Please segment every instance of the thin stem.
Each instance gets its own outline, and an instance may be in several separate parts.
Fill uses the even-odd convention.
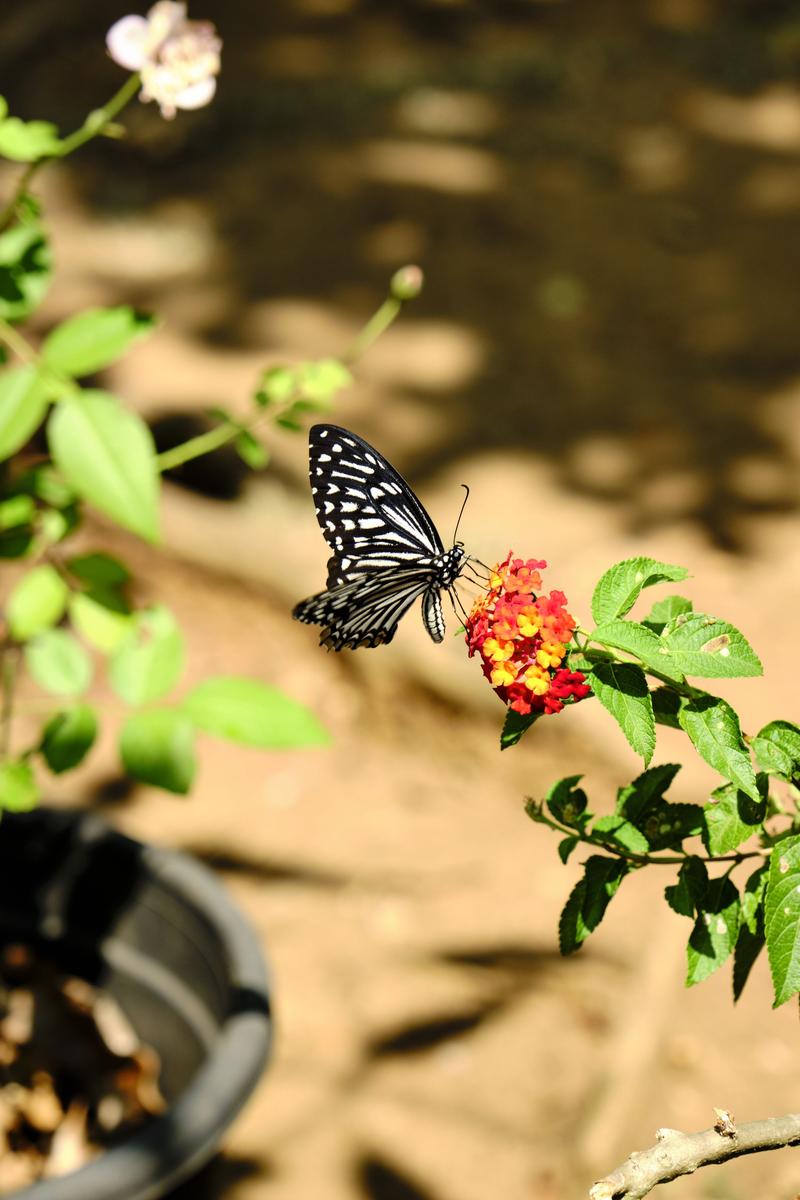
[[[18,652],[7,642],[2,645],[2,664],[0,668],[0,690],[2,694],[0,701],[0,756],[4,761],[8,756],[10,747],[11,727],[13,712],[13,701],[18,661]]]
[[[224,422],[218,426],[161,453],[157,457],[158,470],[162,472],[175,468],[191,460],[211,452],[233,440],[245,429],[249,432],[251,427],[228,422]]]
[[[349,364],[360,358],[363,354],[394,321],[401,311],[404,301],[390,294],[363,327],[342,357],[342,361]]]
[[[18,357],[27,363],[34,364],[38,361],[38,354],[36,350],[18,330],[5,320],[0,319],[0,340]]]
[[[135,95],[140,86],[140,78],[137,72],[127,78],[125,82],[104,106],[89,113],[80,128],[62,140],[54,153],[42,157],[26,165],[18,180],[12,196],[0,212],[0,233],[13,223],[18,207],[34,176],[46,163],[58,158],[63,158],[94,138],[102,134],[117,115]]]

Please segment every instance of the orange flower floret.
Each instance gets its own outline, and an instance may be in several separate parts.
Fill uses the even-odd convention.
[[[566,595],[554,589],[548,596],[537,595],[541,587],[541,571],[548,565],[544,561],[516,558],[510,554],[490,571],[488,591],[477,599],[466,623],[466,638],[470,655],[479,654],[484,674],[506,705],[520,714],[557,713],[568,702],[579,701],[591,692],[583,675],[562,666],[577,623],[566,609]]]

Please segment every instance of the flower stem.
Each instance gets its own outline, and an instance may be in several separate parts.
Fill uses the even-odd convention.
[[[80,128],[60,141],[57,152],[47,155],[27,164],[22,172],[12,195],[0,212],[0,234],[12,225],[19,205],[33,178],[40,168],[53,159],[65,157],[95,137],[101,135],[126,104],[133,98],[140,86],[140,78],[138,73],[131,74],[122,86],[104,106],[89,113]]]
[[[0,340],[18,357],[26,363],[35,364],[38,360],[38,355],[36,350],[18,330],[7,321],[0,319]]]
[[[159,471],[163,472],[177,467],[187,462],[217,449],[235,439],[245,427],[249,432],[249,427],[231,422],[225,422],[213,428],[159,454],[156,459]]]
[[[349,364],[358,359],[394,321],[401,311],[404,301],[390,294],[363,327],[350,346],[342,356],[342,361]]]
[[[13,712],[13,701],[18,661],[18,656],[15,649],[5,642],[0,650],[2,661],[0,668],[0,689],[2,693],[0,700],[0,756],[4,761],[8,756],[10,747],[11,727]]]

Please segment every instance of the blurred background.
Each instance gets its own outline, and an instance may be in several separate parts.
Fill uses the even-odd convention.
[[[102,380],[151,420],[162,445],[194,432],[202,409],[221,404],[242,413],[262,367],[344,352],[403,262],[422,265],[426,289],[363,359],[333,418],[373,441],[413,483],[448,542],[466,481],[473,490],[459,536],[487,562],[515,552],[549,560],[545,586],[563,588],[577,617],[587,616],[593,582],[613,560],[640,553],[687,565],[695,607],[733,620],[763,657],[766,678],[717,689],[739,707],[746,730],[796,713],[800,379],[798,235],[800,228],[800,13],[790,0],[396,0],[196,0],[190,16],[214,20],[225,43],[218,96],[210,108],[165,123],[151,104],[126,111],[127,141],[95,143],[39,177],[58,265],[39,332],[85,305],[127,302],[158,311],[164,325]],[[734,1009],[727,968],[692,993],[682,989],[686,923],[663,907],[663,877],[628,879],[599,932],[575,960],[558,959],[556,918],[580,868],[560,866],[552,839],[525,819],[521,804],[560,775],[583,772],[595,808],[606,812],[638,762],[594,703],[547,722],[502,759],[496,746],[503,710],[456,637],[435,648],[412,613],[389,648],[327,656],[289,615],[293,602],[323,585],[326,554],[308,494],[305,436],[274,433],[270,469],[254,475],[224,452],[165,490],[165,547],[154,553],[97,523],[84,544],[116,549],[139,569],[141,597],[171,604],[190,639],[188,684],[212,672],[253,674],[310,703],[335,735],[332,749],[273,757],[208,742],[195,795],[185,801],[119,780],[110,701],[107,738],[88,766],[53,790],[58,802],[96,807],[127,833],[191,850],[219,872],[260,932],[275,974],[278,1029],[274,1063],[213,1164],[178,1196],[238,1200],[557,1200],[576,1195],[662,1126],[707,1127],[715,1104],[744,1120],[796,1108],[796,1012],[773,1012],[765,962]],[[27,0],[3,12],[0,77],[13,114],[75,128],[125,77],[104,53],[105,30],[128,10],[118,0]],[[670,1198],[786,1198],[797,1190],[798,1156],[785,1152],[672,1184]],[[702,800],[715,779],[693,764],[676,783],[673,798]],[[681,740],[661,730],[656,762],[684,754]]]

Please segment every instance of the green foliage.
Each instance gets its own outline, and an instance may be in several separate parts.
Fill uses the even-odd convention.
[[[138,613],[131,621],[130,631],[114,648],[108,663],[109,680],[116,693],[127,703],[133,705],[147,704],[164,696],[176,684],[183,670],[184,658],[184,641],[173,615],[165,606],[156,606]]]
[[[74,768],[83,760],[95,741],[98,729],[98,722],[94,710],[87,704],[78,704],[58,712],[45,724],[40,745],[40,750],[50,770],[57,774]]]
[[[124,354],[135,341],[150,333],[155,326],[154,317],[138,312],[128,305],[111,308],[88,309],[64,321],[49,334],[42,345],[42,360],[47,367],[70,376],[78,377],[88,375],[108,366]]]
[[[0,460],[5,460],[22,448],[43,421],[48,407],[51,393],[46,379],[38,369],[30,364],[15,368],[9,368],[0,373]]]
[[[511,709],[507,709],[500,740],[500,749],[504,750],[518,743],[523,735],[535,722],[543,714],[534,712],[526,715],[520,714]]]
[[[127,643],[136,630],[136,622],[134,618],[125,613],[121,613],[103,602],[90,592],[77,592],[72,595],[69,602],[69,614],[73,627],[91,646],[104,653],[111,654]]]
[[[195,732],[191,719],[173,707],[136,713],[127,719],[122,728],[119,743],[121,759],[127,772],[135,778],[178,794],[186,794],[191,788],[196,770],[196,761],[194,749]]]
[[[671,660],[685,675],[707,678],[728,678],[762,675],[761,663],[741,633],[728,623],[699,613],[683,614],[676,617],[666,625],[661,636]]]
[[[763,727],[753,740],[753,750],[759,766],[769,775],[777,777],[797,786],[800,782],[800,727],[788,721],[776,720]]]
[[[592,639],[607,647],[623,650],[635,656],[647,667],[669,677],[679,683],[683,681],[683,675],[671,657],[668,649],[661,638],[649,628],[636,622],[618,619],[610,621],[597,627],[590,635]]]
[[[222,677],[204,681],[189,692],[182,702],[181,709],[201,731],[246,745],[268,749],[284,749],[328,744],[330,738],[317,719],[307,708],[278,690],[251,679],[239,677]]]
[[[655,724],[652,703],[644,671],[633,663],[598,663],[591,671],[589,678],[593,693],[617,722],[633,750],[643,758],[646,764],[650,763],[656,744]]]
[[[28,811],[35,807],[39,798],[39,791],[31,765],[26,761],[6,760],[0,764],[0,810],[4,809],[13,812],[21,812]]]
[[[769,962],[773,982],[776,1007],[784,1003],[800,991],[800,834],[795,834],[784,839],[775,847],[771,859],[765,897],[765,931]]]
[[[125,408],[110,394],[96,390],[84,390],[64,397],[56,407],[48,424],[48,439],[53,460],[77,494],[94,505],[124,528],[132,530],[147,541],[154,542],[159,538],[158,506],[160,481],[152,435],[143,420],[136,414]]]
[[[21,578],[12,590],[7,601],[5,613],[10,633],[17,641],[25,641],[56,624],[62,616],[66,608],[69,590],[66,584],[55,568],[48,563],[34,568]]]
[[[692,986],[703,981],[723,965],[732,952],[738,938],[740,919],[740,904],[738,891],[729,878],[723,875],[709,882],[699,906],[695,923],[687,948],[687,965],[686,986]]]
[[[92,663],[87,653],[77,640],[67,631],[59,629],[49,629],[39,634],[26,644],[24,653],[26,666],[35,682],[44,690],[54,695],[75,696],[82,694],[89,686],[92,676]]]
[[[728,703],[715,697],[705,695],[684,701],[679,712],[679,722],[699,754],[710,766],[736,785],[756,802],[761,799],[751,761],[743,740],[737,715]]]
[[[27,218],[15,226],[0,234],[0,318],[9,321],[19,321],[30,315],[42,301],[49,285],[52,271],[52,261],[48,243],[40,224],[35,218]]]
[[[682,615],[691,612],[693,608],[692,601],[679,595],[670,595],[654,603],[649,612],[642,623],[653,630],[656,634],[660,634],[666,625]]]
[[[759,802],[754,801],[751,796],[731,783],[716,789],[712,794],[712,803],[706,806],[704,815],[705,827],[703,831],[703,841],[709,853],[715,856],[728,854],[747,841],[762,827],[766,811],[766,777],[760,776],[756,782],[763,797]]]
[[[577,950],[600,923],[610,902],[628,871],[628,865],[622,860],[593,855],[586,861],[583,878],[576,884],[562,912],[559,923],[559,946],[562,954],[567,955]]]
[[[57,127],[52,123],[40,120],[24,121],[19,118],[4,116],[0,123],[0,156],[19,162],[30,162],[50,156],[57,156],[60,152],[60,141]]]
[[[643,589],[664,581],[676,582],[685,579],[689,573],[684,568],[645,557],[637,557],[618,563],[605,572],[597,584],[592,597],[592,616],[597,625],[605,624],[623,616],[632,608]]]

